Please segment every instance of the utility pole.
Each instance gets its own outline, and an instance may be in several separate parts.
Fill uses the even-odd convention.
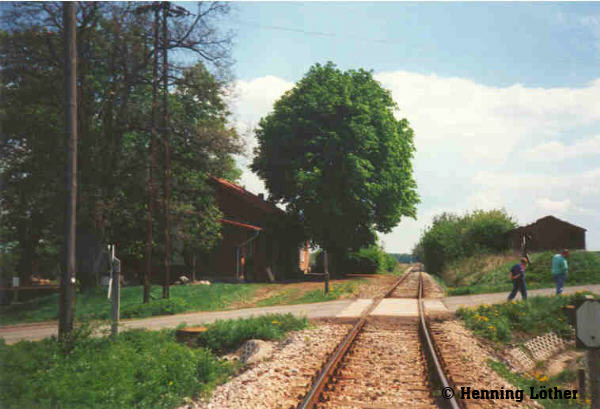
[[[169,116],[168,103],[168,40],[168,16],[170,9],[170,2],[163,2],[163,12],[162,21],[163,36],[162,40],[163,50],[163,64],[162,68],[163,90],[163,129],[164,157],[164,175],[163,179],[164,195],[163,199],[164,217],[164,239],[165,243],[164,256],[164,273],[163,298],[169,298],[170,274],[170,262],[171,250],[170,229],[171,225],[170,214],[171,184],[170,142]]]
[[[65,118],[65,128],[68,139],[68,153],[66,178],[67,192],[67,200],[65,224],[65,268],[61,277],[59,313],[59,339],[63,339],[72,333],[75,307],[75,278],[76,262],[75,258],[76,242],[76,208],[77,186],[77,105],[76,94],[77,90],[76,77],[77,54],[76,45],[76,7],[74,2],[64,2],[63,7],[63,13],[65,48],[64,80],[65,98],[64,102]]]
[[[150,301],[152,258],[153,224],[153,217],[154,205],[156,201],[155,197],[156,193],[154,176],[156,172],[156,160],[157,150],[156,141],[157,137],[156,133],[156,123],[158,76],[158,59],[159,37],[160,11],[158,2],[152,5],[154,13],[153,34],[153,70],[152,91],[151,114],[150,154],[150,162],[148,168],[148,174],[147,187],[148,195],[147,210],[146,233],[146,247],[145,251],[146,265],[146,269],[144,277],[143,302],[147,303]]]

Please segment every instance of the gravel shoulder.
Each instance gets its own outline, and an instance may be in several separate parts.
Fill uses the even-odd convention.
[[[190,402],[178,409],[216,409],[220,408],[237,409],[285,409],[296,406],[299,402],[299,398],[307,392],[311,385],[311,378],[316,374],[327,355],[331,353],[349,330],[350,325],[338,324],[323,324],[314,328],[290,333],[286,339],[275,346],[275,352],[271,359],[247,366],[246,370],[228,382],[217,387],[209,400]]]
[[[435,341],[445,365],[448,376],[459,390],[462,386],[480,390],[499,390],[503,388],[507,390],[514,390],[519,388],[509,383],[496,373],[490,369],[487,363],[488,358],[494,358],[493,354],[466,328],[458,321],[450,320],[441,322],[431,322],[431,328]],[[525,399],[521,402],[510,400],[463,400],[467,408],[522,408],[526,407],[535,408],[542,408],[538,403],[529,399],[525,395]]]

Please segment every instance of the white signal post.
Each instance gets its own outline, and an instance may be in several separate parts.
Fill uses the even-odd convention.
[[[118,333],[120,309],[120,281],[121,263],[119,259],[115,257],[115,253],[116,245],[109,245],[110,262],[111,276],[108,291],[108,299],[112,294],[111,311],[111,335],[115,337]]]

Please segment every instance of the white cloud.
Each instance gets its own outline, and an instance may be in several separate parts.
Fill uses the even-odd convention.
[[[399,107],[398,117],[407,118],[415,132],[416,155],[414,162],[415,175],[422,201],[417,222],[406,218],[391,234],[381,235],[389,251],[399,252],[411,249],[425,226],[430,223],[434,215],[445,211],[462,212],[476,209],[504,208],[522,222],[527,223],[545,215],[555,213],[588,229],[588,245],[600,249],[599,219],[590,210],[600,207],[600,168],[595,156],[600,153],[600,78],[580,88],[529,88],[518,84],[507,87],[495,87],[479,84],[469,79],[445,77],[398,71],[379,73],[375,76],[392,94]],[[236,81],[236,99],[232,105],[236,127],[245,135],[249,152],[256,144],[252,131],[260,118],[271,112],[273,103],[294,84],[274,76],[266,76],[246,81]],[[248,170],[249,157],[237,161],[243,170],[242,183],[253,192],[264,192],[264,184]]]
[[[554,141],[547,142],[537,146],[527,151],[522,152],[522,156],[530,160],[552,161],[556,161],[591,155],[600,155],[600,135],[595,136],[587,139],[578,140],[571,144],[563,144],[562,142]]]
[[[559,200],[553,200],[546,198],[541,198],[536,201],[537,206],[544,212],[547,212],[561,214],[565,213],[572,205],[571,199]]]
[[[518,85],[502,88],[483,85],[467,79],[450,78],[399,71],[374,75],[391,93],[401,109],[400,116],[408,118],[415,130],[417,148],[425,150],[444,148],[458,145],[464,159],[469,162],[487,162],[502,163],[518,145],[533,138],[543,140],[569,129],[594,123],[600,119],[600,80],[594,81],[584,88],[528,88]]]

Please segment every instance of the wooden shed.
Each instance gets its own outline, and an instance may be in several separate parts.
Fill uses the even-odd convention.
[[[222,239],[220,244],[213,250],[204,264],[202,273],[221,279],[256,281],[280,280],[289,278],[304,267],[303,258],[308,249],[304,243],[300,249],[298,243],[290,242],[285,231],[281,231],[277,227],[285,212],[273,204],[265,201],[262,195],[256,195],[229,181],[211,176],[209,180],[215,191],[217,204],[224,217],[218,221],[222,224]]]
[[[586,249],[585,238],[586,229],[572,224],[550,215],[539,219],[533,223],[525,226],[522,226],[507,232],[507,237],[510,248],[516,251],[521,251],[523,240],[527,240],[527,247],[528,251],[543,251],[547,250],[554,251],[566,248],[569,249]]]

